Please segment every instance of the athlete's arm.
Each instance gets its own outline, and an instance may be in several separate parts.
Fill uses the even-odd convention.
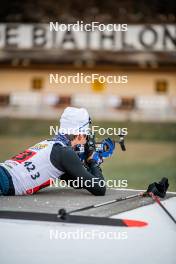
[[[62,178],[62,179],[77,180],[77,178],[79,182],[79,186],[81,186],[81,180],[83,184],[83,188],[87,189],[90,192],[95,195],[105,195],[106,189],[104,178],[101,169],[97,166],[95,161],[91,160],[90,161],[88,165],[89,166],[88,170],[83,166],[78,156],[71,148],[72,147],[64,147],[56,143],[53,147],[51,154],[51,161],[54,166],[58,169],[65,172],[65,173]]]

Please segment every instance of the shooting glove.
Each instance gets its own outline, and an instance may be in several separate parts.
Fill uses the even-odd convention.
[[[115,142],[109,138],[105,139],[104,139],[101,144],[102,152],[101,154],[103,158],[106,158],[111,157],[115,149]]]
[[[168,179],[166,178],[161,178],[163,179],[159,182],[158,183],[156,182],[153,183],[148,186],[147,192],[151,192],[155,195],[161,197],[159,198],[164,198],[166,194],[166,192],[169,186]]]

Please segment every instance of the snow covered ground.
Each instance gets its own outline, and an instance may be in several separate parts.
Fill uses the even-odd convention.
[[[141,228],[132,228],[118,227],[77,225],[73,224],[50,223],[26,221],[10,220],[0,219],[0,263],[4,264],[17,263],[33,264],[34,263],[61,263],[65,264],[92,263],[114,263],[127,264],[132,263],[136,264],[141,263],[162,264],[176,264],[176,258],[175,250],[176,240],[176,226],[157,204],[152,204],[116,215],[115,218],[121,218],[136,219],[148,222],[148,226]],[[172,214],[176,218],[176,197],[173,197],[162,202]]]

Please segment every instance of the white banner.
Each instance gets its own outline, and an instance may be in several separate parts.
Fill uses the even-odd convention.
[[[176,51],[176,25],[127,25],[127,31],[98,31],[100,30],[92,31],[76,31],[72,30],[68,31],[58,31],[54,30],[50,31],[50,25],[49,24],[0,24],[0,47],[2,50],[9,49],[21,50],[22,49],[46,49],[71,50],[84,50],[88,49],[97,51],[99,50],[112,51],[116,52],[117,51]]]

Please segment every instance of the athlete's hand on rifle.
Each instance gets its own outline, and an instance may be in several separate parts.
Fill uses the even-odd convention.
[[[87,159],[88,163],[91,160],[95,160],[98,165],[100,165],[103,161],[103,159],[110,157],[111,157],[115,149],[115,142],[109,138],[108,139],[104,139],[101,144],[100,150],[94,151],[91,156],[90,155]]]
[[[87,156],[85,152],[79,153],[78,152],[79,160],[80,158],[81,162],[86,163],[88,163],[92,160],[94,160],[99,166],[103,161],[102,153],[99,151],[94,151],[91,155]]]
[[[103,158],[106,158],[111,157],[115,149],[115,142],[109,138],[106,139],[105,138],[102,142],[101,146],[102,150],[101,154]]]
[[[105,158],[111,157],[115,149],[115,141],[109,138],[105,139],[104,140],[100,142],[96,142],[95,140],[95,136],[94,134],[90,134],[88,138],[87,142],[84,147],[84,151],[80,151],[81,149],[81,145],[77,145],[77,149],[76,150],[81,161],[86,164],[88,162],[92,159],[96,161],[97,164],[101,164]]]
[[[103,163],[103,159],[102,154],[101,152],[96,151],[94,152],[93,153],[90,157],[87,158],[87,163],[88,163],[92,160],[93,160],[98,164],[96,165],[101,165],[99,164]]]

